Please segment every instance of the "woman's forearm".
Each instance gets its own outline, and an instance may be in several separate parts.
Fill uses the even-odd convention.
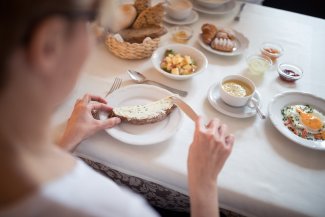
[[[218,192],[216,183],[211,183],[209,187],[209,185],[201,186],[190,186],[189,189],[190,198],[191,212],[191,217],[219,217],[218,193]]]

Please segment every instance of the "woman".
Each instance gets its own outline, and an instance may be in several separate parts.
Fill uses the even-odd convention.
[[[61,104],[72,89],[78,77],[79,71],[89,52],[89,38],[86,25],[88,20],[94,17],[98,3],[93,0],[76,1],[72,0],[5,0],[0,3],[1,32],[0,41],[0,77],[1,122],[0,127],[0,216],[158,216],[142,198],[118,186],[110,180],[98,174],[81,161],[75,158],[64,150],[73,150],[80,141],[103,129],[113,127],[121,121],[117,117],[103,121],[92,119],[91,110],[111,110],[105,100],[97,96],[87,95],[77,101],[73,112],[59,147],[51,142],[49,134],[49,125],[51,117],[57,106]],[[232,135],[227,134],[227,127],[215,119],[209,122],[207,126],[203,126],[200,117],[196,122],[196,127],[188,158],[188,180],[192,216],[219,216],[216,179],[231,150],[234,139]]]

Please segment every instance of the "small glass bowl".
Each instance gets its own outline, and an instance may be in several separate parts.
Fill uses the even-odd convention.
[[[172,30],[172,36],[174,41],[180,43],[187,43],[188,40],[192,37],[193,33],[193,29],[187,26],[175,26]]]
[[[262,55],[265,56],[269,57],[272,61],[272,63],[275,63],[280,56],[282,56],[284,51],[281,45],[271,42],[266,42],[262,44],[260,50]]]
[[[265,56],[263,56],[256,54],[255,54],[248,56],[246,59],[250,72],[255,75],[261,75],[263,74],[271,68],[272,63],[271,59]]]
[[[303,71],[298,67],[294,65],[285,63],[283,63],[278,65],[278,72],[281,79],[288,82],[293,82],[300,79],[303,75]]]

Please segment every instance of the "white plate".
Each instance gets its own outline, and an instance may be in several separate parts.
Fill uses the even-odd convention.
[[[237,30],[232,30],[235,32],[236,39],[235,42],[235,46],[233,51],[231,52],[227,52],[216,50],[212,48],[208,45],[203,42],[201,34],[199,35],[198,40],[199,44],[206,50],[215,54],[221,55],[224,56],[236,56],[241,54],[247,49],[249,44],[249,40],[242,34],[236,31]]]
[[[221,6],[214,8],[206,8],[202,6],[195,2],[195,0],[192,0],[193,8],[195,10],[202,13],[214,15],[219,15],[226,14],[232,11],[236,6],[236,2],[237,1],[233,0],[221,5]]]
[[[159,143],[164,141],[168,139],[175,134],[179,127],[182,119],[182,114],[177,107],[167,118],[159,122],[151,124],[141,125],[137,125],[122,123],[110,129],[106,129],[107,133],[116,139],[129,144],[142,146],[143,145],[147,145]],[[168,96],[172,95],[172,93],[164,89],[155,86],[138,84],[136,85],[131,85],[117,90],[111,94],[106,98],[108,101],[110,106],[114,107],[121,106],[131,105],[144,104],[155,101]],[[101,113],[99,116],[101,120],[108,118],[106,113]]]
[[[233,107],[225,103],[220,97],[219,88],[219,84],[215,84],[210,87],[210,88],[208,92],[208,100],[213,107],[218,111],[224,114],[232,117],[241,118],[247,118],[256,115],[256,111],[253,106],[248,105],[241,107]],[[260,96],[259,92],[255,90],[255,93],[253,97],[257,100],[257,104],[261,107]]]
[[[199,17],[198,13],[197,12],[192,10],[192,11],[189,17],[183,20],[176,20],[170,17],[166,14],[163,18],[163,21],[170,24],[179,25],[187,25],[192,24],[198,21]]]
[[[321,142],[322,141],[313,141],[302,138],[296,135],[292,132],[283,124],[281,110],[284,107],[289,105],[304,104],[308,104],[315,108],[323,114],[325,114],[325,100],[309,93],[297,92],[285,92],[275,96],[271,101],[268,108],[269,112],[269,116],[274,126],[278,129],[280,133],[287,137],[289,139],[303,146],[314,149],[321,150],[325,151],[325,141]]]

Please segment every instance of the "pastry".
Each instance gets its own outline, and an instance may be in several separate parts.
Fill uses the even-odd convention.
[[[212,41],[215,37],[217,33],[217,29],[215,25],[211,24],[203,24],[201,28],[202,32],[202,39],[204,43],[210,45]]]
[[[164,14],[164,8],[162,3],[160,3],[152,7],[146,9],[139,14],[132,26],[132,28],[137,29],[145,28],[147,27],[160,26],[160,25],[162,22]]]
[[[232,29],[228,28],[223,28],[219,30],[221,32],[227,34],[227,37],[232,40],[235,40],[236,36],[235,37],[235,33]]]
[[[211,46],[212,48],[218,50],[226,52],[231,52],[235,46],[235,42],[233,40],[221,38],[216,38],[212,41]]]

